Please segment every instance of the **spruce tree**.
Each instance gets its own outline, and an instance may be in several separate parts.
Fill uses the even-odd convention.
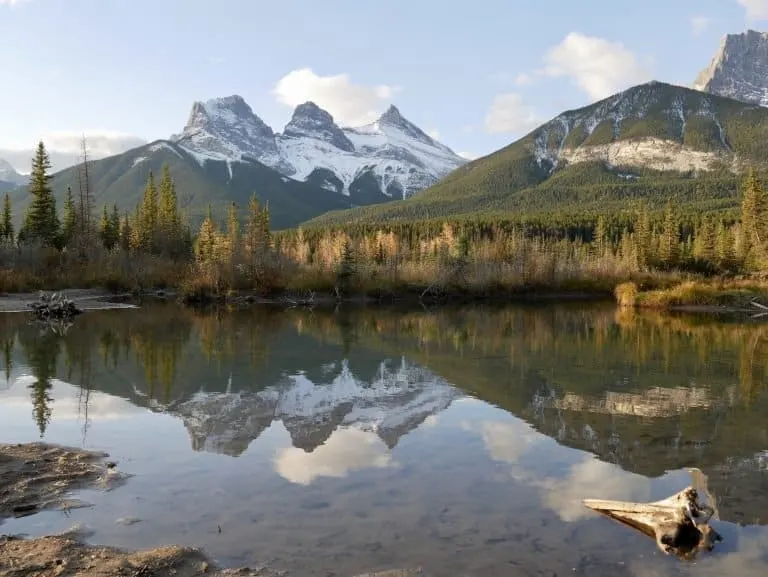
[[[139,211],[137,224],[138,228],[139,245],[142,250],[149,252],[154,251],[157,232],[158,198],[153,174],[150,170],[148,177]]]
[[[120,244],[121,228],[121,221],[119,211],[117,204],[113,204],[112,211],[110,217],[110,224],[112,228],[113,233],[116,240],[116,244]]]
[[[122,250],[128,252],[133,248],[133,236],[134,236],[132,228],[130,215],[126,212],[121,220],[120,233],[120,245]]]
[[[49,173],[51,166],[50,159],[43,142],[39,141],[32,163],[32,169],[28,189],[32,197],[32,201],[26,214],[22,230],[24,239],[28,241],[39,242],[46,246],[53,246],[57,243],[59,232],[59,221],[57,216],[55,200],[50,182],[52,177]]]
[[[734,258],[734,244],[732,236],[722,221],[719,221],[716,228],[716,257],[717,263],[720,267],[727,268],[731,266]]]
[[[636,221],[634,237],[637,249],[637,255],[638,265],[641,269],[647,267],[651,259],[651,229],[647,206],[644,202],[641,207]]]
[[[67,187],[67,191],[65,201],[63,206],[62,227],[62,241],[65,246],[71,242],[75,233],[77,222],[77,217],[74,199],[71,187]]]
[[[174,253],[178,252],[179,246],[181,239],[180,221],[178,211],[178,203],[175,185],[170,173],[169,165],[163,164],[162,173],[159,188],[159,195],[157,219],[157,224],[158,232],[164,246],[162,247],[165,251]]]
[[[760,262],[765,258],[768,241],[768,224],[766,220],[768,216],[765,195],[762,185],[755,175],[754,170],[750,169],[742,185],[741,223],[742,241],[740,255],[748,267],[758,267]]]
[[[117,228],[114,222],[113,215],[110,215],[106,205],[104,205],[100,221],[99,230],[99,235],[103,246],[107,251],[111,251],[118,243],[120,238],[119,223]]]
[[[196,250],[196,255],[199,262],[206,263],[210,263],[214,261],[216,254],[217,239],[218,233],[212,217],[212,210],[209,204],[204,220],[201,225],[200,231],[197,239]]]
[[[659,249],[659,258],[662,264],[667,267],[672,267],[676,265],[678,261],[679,251],[679,223],[671,202],[672,201],[668,201],[666,206],[665,215]]]
[[[597,256],[604,256],[606,249],[607,231],[604,217],[600,215],[597,220],[593,236],[593,246]]]
[[[229,257],[232,262],[235,262],[238,258],[240,254],[240,227],[238,219],[236,203],[232,202],[230,205],[228,213],[227,234],[227,241],[229,252]]]
[[[10,196],[7,192],[4,197],[2,217],[1,221],[3,234],[2,239],[5,244],[10,245],[14,245],[14,229],[12,219],[12,213]]]
[[[716,245],[716,233],[714,225],[710,216],[706,214],[703,218],[695,236],[693,252],[694,258],[701,261],[710,262],[714,262]]]

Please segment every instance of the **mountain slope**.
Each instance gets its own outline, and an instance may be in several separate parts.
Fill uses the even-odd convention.
[[[699,74],[693,85],[695,89],[753,104],[768,106],[768,33],[763,33],[752,30],[739,34],[730,34],[724,37],[710,65]]]
[[[17,172],[12,165],[0,157],[0,192],[4,192],[12,190],[27,183],[28,179],[27,177]]]
[[[258,117],[239,95],[195,103],[183,132],[170,139],[190,152],[203,164],[208,159],[235,162],[252,157],[286,176],[350,196],[351,204],[365,204],[406,197],[434,183],[466,161],[447,147],[437,142],[402,116],[396,107],[392,106],[375,122],[359,128],[340,128],[329,113],[310,101],[298,106],[281,134],[275,132]]]
[[[646,197],[658,203],[672,197],[686,203],[714,200],[724,206],[735,199],[736,173],[748,165],[764,163],[768,155],[768,109],[682,87],[656,82],[651,82],[634,87],[591,105],[563,113],[507,147],[459,168],[439,183],[403,202],[354,210],[344,215],[344,221],[432,218],[487,211],[505,212],[558,211],[577,208],[603,210],[611,206],[625,206],[628,199]],[[314,219],[313,224],[338,224],[342,221],[337,213]]]
[[[209,160],[201,165],[196,157],[177,144],[161,140],[118,155],[94,161],[89,164],[89,175],[96,208],[115,203],[122,209],[132,211],[141,198],[150,170],[159,178],[162,166],[167,163],[176,183],[180,206],[189,212],[194,224],[200,220],[209,203],[213,205],[216,214],[223,217],[226,206],[233,201],[242,207],[246,206],[251,194],[256,193],[262,202],[269,202],[273,228],[280,228],[294,226],[307,219],[329,210],[349,207],[349,200],[343,195],[290,179],[254,160],[231,162],[223,160]],[[68,186],[74,191],[78,190],[78,167],[73,167],[55,174],[52,183],[60,209]],[[25,188],[12,193],[14,212],[19,219],[30,200]]]

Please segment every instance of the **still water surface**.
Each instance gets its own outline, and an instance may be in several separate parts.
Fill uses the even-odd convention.
[[[199,312],[167,305],[96,312],[81,316],[64,337],[41,333],[22,315],[0,315],[0,342],[6,367],[0,380],[0,442],[46,441],[108,451],[133,478],[112,493],[82,492],[94,508],[41,514],[3,523],[2,533],[51,534],[79,523],[93,530],[91,542],[134,548],[176,543],[203,547],[225,565],[267,564],[299,576],[348,576],[370,570],[420,566],[437,577],[531,575],[718,575],[768,575],[768,325],[755,322],[623,313],[608,307],[542,307],[404,312],[391,310]],[[716,526],[727,540],[715,553],[688,564],[660,554],[651,540],[586,510],[580,500],[589,497],[641,501],[663,498],[695,482],[719,511]]]

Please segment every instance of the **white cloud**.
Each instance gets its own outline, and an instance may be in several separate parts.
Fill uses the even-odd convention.
[[[129,134],[99,130],[91,130],[78,133],[63,131],[49,133],[41,136],[50,156],[53,169],[59,170],[78,163],[81,155],[81,139],[85,134],[89,158],[97,159],[121,153],[141,145],[146,144],[146,140]],[[34,149],[30,148],[0,149],[0,157],[6,160],[18,171],[25,173],[29,171]]]
[[[477,158],[479,156],[478,155],[472,152],[468,151],[460,151],[462,152],[458,152],[458,155],[464,158],[469,160],[473,160]]]
[[[374,433],[354,428],[336,429],[326,442],[311,453],[292,447],[279,450],[274,460],[274,465],[277,473],[292,483],[310,485],[317,477],[344,477],[352,471],[370,468],[385,468],[394,466],[389,450],[382,440]]]
[[[699,16],[691,16],[690,22],[693,36],[698,36],[704,32],[710,25],[712,21],[710,17],[698,15]]]
[[[28,0],[0,0],[0,5],[7,4],[5,5],[10,5],[12,6],[26,1]]]
[[[439,140],[440,134],[439,130],[436,129],[432,129],[427,131],[428,136],[435,140]]]
[[[652,79],[651,72],[638,61],[637,57],[622,44],[595,37],[587,36],[577,32],[572,32],[567,35],[561,43],[551,48],[545,56],[545,67],[541,72],[551,77],[569,77],[582,90],[594,99],[601,99],[632,86]]]
[[[49,149],[64,153],[81,153],[81,140],[85,135],[88,153],[94,158],[100,158],[113,155],[146,144],[146,140],[129,134],[114,132],[93,130],[78,133],[72,132],[54,132],[43,135],[42,139]]]
[[[273,91],[279,102],[291,107],[295,107],[307,101],[311,101],[328,111],[338,123],[346,125],[361,125],[374,121],[391,102],[392,98],[400,90],[397,86],[383,85],[369,86],[353,83],[347,74],[320,76],[316,74],[308,67],[290,72],[278,81]]]
[[[485,130],[489,133],[515,133],[528,131],[538,125],[540,121],[532,108],[525,103],[521,95],[517,93],[498,94],[494,99],[485,117]]]
[[[520,86],[518,87],[528,86],[534,83],[534,78],[530,74],[524,73],[520,73],[515,77],[514,81],[515,85]]]
[[[746,11],[747,18],[751,21],[768,20],[768,0],[737,0],[738,4],[743,7]]]

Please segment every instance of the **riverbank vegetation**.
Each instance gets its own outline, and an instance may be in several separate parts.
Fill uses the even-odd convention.
[[[261,204],[255,195],[245,208],[231,204],[227,215],[215,215],[209,210],[199,227],[193,226],[180,205],[174,181],[166,166],[158,182],[150,172],[141,202],[129,213],[121,213],[116,206],[103,208],[95,219],[88,195],[75,198],[70,190],[60,212],[57,208],[50,182],[48,154],[41,142],[33,161],[29,191],[33,199],[17,234],[14,230],[10,198],[6,195],[0,220],[0,290],[7,292],[48,288],[101,286],[116,290],[175,289],[188,301],[204,301],[244,293],[268,296],[278,293],[326,294],[338,299],[361,297],[388,299],[412,295],[422,299],[447,297],[496,298],[548,293],[612,296],[626,305],[672,306],[677,304],[730,302],[724,295],[752,298],[768,293],[756,276],[768,266],[768,197],[752,172],[743,181],[740,216],[735,219],[718,213],[680,214],[670,202],[662,213],[651,212],[643,202],[628,210],[610,214],[497,217],[370,224],[352,223],[331,228],[311,228],[274,232],[270,226],[269,206]]]

